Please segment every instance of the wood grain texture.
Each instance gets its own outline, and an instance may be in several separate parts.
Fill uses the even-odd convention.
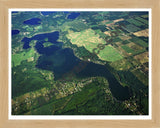
[[[160,49],[159,51],[160,45],[160,1],[158,0],[100,0],[87,0],[89,1],[83,0],[0,0],[0,128],[55,128],[53,127],[60,128],[160,128],[160,83]],[[8,62],[8,8],[151,8],[152,10],[152,95],[152,120],[44,120],[46,121],[40,120],[8,120]]]

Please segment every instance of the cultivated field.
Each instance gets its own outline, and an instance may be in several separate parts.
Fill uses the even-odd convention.
[[[84,46],[86,49],[92,53],[93,53],[93,49],[98,47],[96,46],[99,44],[105,44],[106,42],[101,38],[100,37],[98,34],[95,34],[94,30],[90,29],[87,29],[87,30],[79,32],[72,33],[67,35],[67,36],[70,40],[72,44],[75,44],[80,47],[80,46]],[[98,57],[103,60],[108,61],[114,61],[119,60],[123,58],[120,54],[113,46],[109,45],[108,46],[104,46],[106,47],[98,53]]]
[[[106,46],[103,50],[102,49],[98,55],[100,59],[101,58],[103,60],[108,61],[112,61],[113,62],[119,60],[123,58],[122,56],[113,46],[110,45]]]

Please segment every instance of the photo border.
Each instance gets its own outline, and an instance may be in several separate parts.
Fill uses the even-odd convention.
[[[113,0],[115,1],[107,0],[92,0],[88,1],[82,0],[73,0],[69,1],[63,0],[33,0],[35,1],[29,0],[0,0],[0,84],[1,88],[0,89],[0,128],[23,128],[39,128],[43,127],[47,128],[51,128],[55,127],[60,128],[99,128],[127,128],[159,128],[160,126],[160,81],[159,76],[160,78],[160,58],[159,60],[160,52],[159,48],[160,46],[160,32],[159,28],[160,24],[160,0],[133,0],[135,1],[129,0]],[[152,8],[152,120],[118,120],[120,119],[114,120],[24,120],[9,120],[8,111],[8,79],[9,75],[8,66],[9,62],[8,57],[8,48],[9,50],[8,41],[8,34],[9,36],[8,29],[8,10],[11,8],[68,8]]]
[[[151,51],[152,47],[151,36],[151,10],[150,8],[140,9],[136,8],[124,9],[100,9],[102,8],[97,9],[93,8],[87,9],[78,9],[80,8],[72,9],[58,9],[60,8],[54,9],[26,9],[20,8],[22,9],[9,9],[9,75],[10,73],[9,82],[9,119],[15,120],[13,119],[25,120],[23,119],[30,120],[30,119],[34,120],[38,119],[39,120],[46,120],[50,119],[61,120],[77,120],[81,119],[88,120],[101,120],[106,119],[104,120],[110,119],[114,120],[119,119],[121,120],[128,119],[136,120],[141,119],[147,120],[152,118],[151,109],[152,108],[151,103],[151,94],[152,96],[151,87],[152,89],[151,80],[151,64],[152,56]],[[63,11],[76,11],[85,12],[83,11],[92,12],[90,11],[98,12],[102,11],[117,12],[129,11],[130,12],[140,12],[144,11],[148,12],[149,20],[148,19],[149,25],[148,23],[149,35],[149,57],[149,86],[148,84],[149,94],[148,98],[149,102],[149,114],[147,115],[66,115],[42,115],[11,115],[12,106],[11,103],[11,86],[12,88],[11,81],[12,81],[11,74],[11,19],[11,12],[14,11],[18,11],[22,12],[24,11],[28,12],[43,11],[58,11],[56,12]]]

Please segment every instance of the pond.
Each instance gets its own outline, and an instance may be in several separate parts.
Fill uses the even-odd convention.
[[[43,11],[39,12],[44,16],[47,16],[51,14],[57,13],[57,11]],[[65,14],[70,13],[67,11],[61,11]]]
[[[41,11],[41,13],[42,15],[47,16],[54,13],[58,13],[55,11]]]
[[[11,35],[12,33],[12,36],[20,33],[20,31],[18,30],[12,30]]]
[[[18,11],[12,11],[12,13],[18,13]]]
[[[28,20],[26,20],[22,23],[29,25],[40,25],[41,23],[41,19],[37,18],[32,18]]]
[[[77,12],[72,12],[72,13],[68,15],[67,19],[75,19],[81,14]]]

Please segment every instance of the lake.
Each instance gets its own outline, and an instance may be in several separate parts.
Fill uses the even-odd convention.
[[[62,45],[62,42],[57,42],[57,41],[59,37],[59,33],[57,30],[56,32],[48,33],[40,34],[36,35],[31,38],[24,37],[22,40],[22,42],[24,42],[23,48],[26,49],[30,48],[30,44],[29,46],[30,41],[34,40],[38,40],[38,44],[37,42],[36,47],[38,51],[39,53],[42,49],[42,52],[44,50],[43,45],[43,43],[46,43],[44,41],[47,37],[47,41],[52,43],[55,44]],[[38,50],[39,49],[41,48],[41,50]]]
[[[52,71],[54,74],[55,80],[62,80],[65,74],[75,74],[76,76],[77,77],[82,78],[99,76],[104,77],[108,80],[109,84],[109,86],[114,97],[115,97],[119,100],[124,100],[129,98],[129,92],[128,87],[124,87],[120,85],[120,84],[116,79],[110,72],[106,67],[105,65],[96,64],[92,62],[88,62],[80,60],[80,59],[75,56],[72,49],[70,48],[62,48],[63,43],[57,41],[59,37],[59,33],[57,30],[56,32],[40,34],[36,35],[31,38],[26,38],[28,37],[23,38],[22,42],[24,42],[24,44],[23,48],[25,49],[30,47],[29,44],[32,40],[37,40],[35,47],[40,56],[38,59],[36,67],[45,70]],[[85,64],[85,67],[80,69],[80,71],[76,72],[72,69],[82,63],[83,64]],[[43,44],[44,43],[46,42],[45,39],[48,38],[47,42],[50,42],[54,44],[48,47],[44,47]]]

